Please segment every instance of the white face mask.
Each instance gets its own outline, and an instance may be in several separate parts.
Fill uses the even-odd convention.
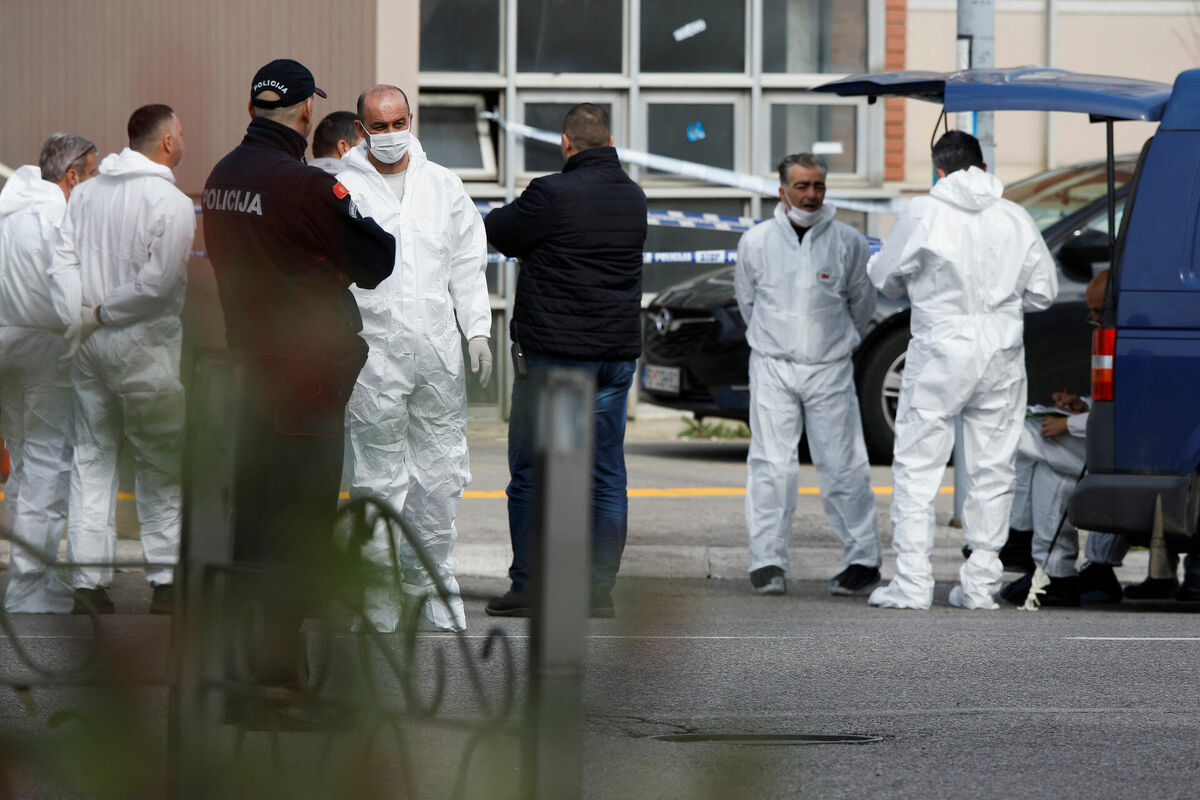
[[[821,209],[814,211],[808,211],[789,205],[787,211],[787,215],[789,219],[798,226],[808,228],[813,226],[818,220],[821,214]]]
[[[378,161],[388,164],[394,164],[398,162],[404,157],[408,150],[410,139],[410,131],[404,130],[395,132],[375,134],[367,133],[368,145],[370,152]]]

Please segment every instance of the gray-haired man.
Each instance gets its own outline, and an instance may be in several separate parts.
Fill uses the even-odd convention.
[[[773,218],[754,227],[740,240],[734,287],[750,345],[751,443],[749,448],[746,510],[752,586],[759,594],[784,594],[788,549],[799,484],[798,445],[807,421],[809,449],[818,474],[825,513],[843,546],[845,569],[832,579],[828,589],[835,595],[862,595],[879,582],[880,549],[873,492],[854,383],[851,356],[874,313],[876,293],[865,271],[870,248],[862,234],[834,219],[835,208],[824,203],[827,167],[819,158],[804,153],[787,156],[779,165],[780,201]]]
[[[97,174],[97,149],[90,141],[69,133],[51,134],[42,147],[38,165],[21,166],[0,190],[0,430],[11,456],[12,470],[5,487],[7,526],[25,543],[13,545],[10,578],[4,597],[4,609],[11,613],[67,613],[74,607],[72,592],[45,563],[55,557],[66,520],[71,463],[73,414],[69,370],[59,362],[67,349],[62,324],[52,302],[49,273],[56,241],[72,188]]]

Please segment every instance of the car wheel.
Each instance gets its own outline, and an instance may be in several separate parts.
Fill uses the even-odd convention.
[[[896,328],[882,336],[862,359],[858,389],[861,417],[868,454],[872,463],[891,463],[895,434],[895,420],[905,359],[910,333],[906,326]]]

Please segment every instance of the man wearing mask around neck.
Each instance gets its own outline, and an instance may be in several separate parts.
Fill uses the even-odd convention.
[[[493,367],[490,349],[491,313],[485,274],[487,246],[483,220],[456,174],[428,159],[411,129],[413,117],[406,94],[396,86],[378,85],[364,91],[358,101],[359,129],[365,140],[346,154],[338,178],[348,189],[359,210],[394,236],[398,243],[392,275],[371,292],[355,291],[370,352],[347,407],[346,480],[351,496],[380,496],[397,508],[430,557],[450,598],[448,606],[436,593],[433,580],[408,544],[396,541],[405,592],[429,595],[422,609],[431,623],[442,630],[464,630],[466,622],[451,553],[457,537],[455,518],[463,490],[470,480],[467,428],[466,376],[459,327],[467,338],[471,369],[486,388]],[[368,623],[384,633],[395,630],[400,616],[399,588],[384,583],[367,587],[364,610]],[[381,523],[363,552],[378,565],[390,565],[389,526]]]
[[[147,566],[145,579],[154,586],[151,613],[172,612],[173,565],[178,557],[182,517],[181,469],[184,422],[184,390],[179,377],[182,334],[180,315],[185,299],[187,272],[196,219],[192,200],[175,186],[174,169],[183,158],[184,142],[180,120],[169,106],[157,104],[139,107],[128,120],[129,147],[102,160],[98,177],[77,187],[69,201],[53,266],[56,308],[71,337],[72,383],[75,397],[74,452],[68,519],[69,558],[74,564],[114,562],[116,547],[115,511],[118,449],[124,437],[132,445],[140,537]],[[114,577],[112,567],[87,566],[74,568],[71,580],[76,588],[76,613],[114,611],[106,589]]]
[[[204,229],[225,318],[227,342],[243,369],[233,505],[234,561],[299,570],[299,581],[288,580],[284,569],[245,578],[250,599],[262,605],[265,619],[247,665],[255,683],[303,693],[307,678],[299,629],[308,608],[321,606],[321,593],[333,590],[327,581],[343,462],[345,404],[367,356],[367,345],[359,335],[363,324],[349,284],[372,289],[390,274],[397,244],[391,236],[357,211],[346,188],[325,172],[302,163],[313,118],[314,97],[325,97],[307,68],[292,59],[277,59],[262,67],[252,79],[249,106],[251,119],[243,140],[212,169],[203,194]],[[274,714],[270,709],[245,708],[244,718]],[[289,719],[266,721],[270,724],[291,724]]]
[[[0,430],[10,454],[12,469],[5,486],[6,517],[12,532],[26,542],[29,548],[13,543],[9,581],[4,594],[4,610],[9,613],[68,613],[74,606],[72,591],[44,561],[55,561],[66,518],[72,449],[73,401],[69,365],[60,362],[70,343],[63,338],[63,325],[52,302],[50,268],[61,222],[73,188],[97,174],[97,150],[90,141],[69,133],[55,133],[44,142],[38,164],[19,167],[0,191]]]
[[[962,131],[949,131],[932,147],[932,161],[939,179],[927,196],[915,197],[867,268],[873,284],[888,298],[907,296],[911,304],[911,333],[897,409],[891,512],[896,565],[894,580],[871,593],[872,606],[926,610],[931,607],[934,588],[931,560],[935,529],[934,505],[954,442],[955,416],[962,414],[964,453],[967,493],[963,515],[965,541],[972,551],[948,597],[952,606],[974,610],[995,609],[1003,568],[998,553],[1007,536],[1014,493],[1015,460],[1025,414],[1026,382],[1023,338],[1023,313],[1049,308],[1057,293],[1057,268],[1034,221],[1024,209],[1002,197],[1003,184],[985,170],[979,141]]]
[[[865,271],[870,249],[864,236],[834,218],[835,208],[824,203],[827,166],[812,154],[802,153],[786,156],[778,167],[781,185],[774,218],[757,225],[740,238],[734,288],[750,346],[751,440],[748,456],[746,511],[752,587],[758,594],[785,594],[789,543],[799,484],[798,445],[805,428],[826,514],[843,547],[845,569],[830,580],[829,591],[835,595],[859,595],[870,591],[879,581],[880,549],[873,492],[854,382],[852,355],[874,312],[876,296]]]

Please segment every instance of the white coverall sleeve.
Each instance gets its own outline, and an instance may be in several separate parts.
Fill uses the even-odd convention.
[[[1024,268],[1028,271],[1028,276],[1022,296],[1022,307],[1025,312],[1045,310],[1051,306],[1058,292],[1058,280],[1056,264],[1039,232],[1035,232],[1025,260]]]
[[[848,254],[848,307],[855,328],[860,336],[865,335],[867,328],[873,317],[875,311],[877,292],[867,273],[867,263],[870,256],[869,246],[864,237],[856,234],[852,239]]]
[[[1086,432],[1089,412],[1072,415],[1067,418],[1067,433],[1073,437],[1082,438],[1086,438]]]
[[[738,244],[734,278],[735,298],[744,323],[749,328],[754,305],[758,278],[757,271],[760,267],[753,248],[747,244],[747,238],[744,234]]]
[[[456,221],[456,245],[451,255],[449,281],[449,288],[460,327],[467,339],[478,337],[491,337],[491,311],[486,279],[487,255],[487,241],[485,228],[481,215],[470,198],[461,187],[451,209]]]
[[[80,265],[75,247],[73,226],[69,209],[64,215],[53,241],[52,260],[48,273],[50,277],[50,293],[54,309],[64,327],[78,321],[82,304],[81,293]]]
[[[898,217],[881,250],[872,257],[866,267],[871,281],[880,292],[890,299],[896,299],[907,295],[906,279],[920,267],[920,257],[926,238],[921,219],[909,209]]]
[[[149,253],[146,262],[140,267],[134,280],[116,287],[101,301],[99,315],[104,324],[124,325],[155,316],[175,301],[178,292],[186,282],[186,265],[194,238],[195,218],[194,208],[186,197],[177,197],[151,224]]]

